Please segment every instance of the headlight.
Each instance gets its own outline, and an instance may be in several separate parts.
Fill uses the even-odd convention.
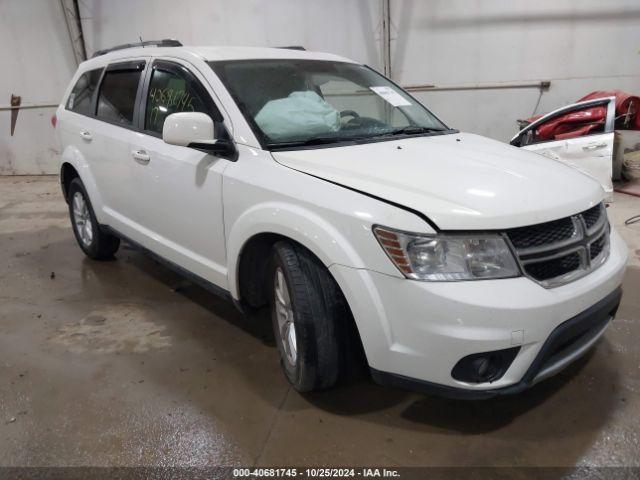
[[[373,231],[380,244],[397,268],[408,278],[430,281],[451,281],[516,277],[520,275],[520,270],[506,242],[500,235],[494,234],[460,235],[455,234],[445,235],[421,235],[402,232],[375,225]]]

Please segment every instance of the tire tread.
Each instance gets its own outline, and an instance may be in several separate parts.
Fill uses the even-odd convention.
[[[279,256],[286,271],[296,319],[296,332],[299,343],[304,343],[305,350],[299,359],[298,376],[294,379],[287,375],[298,391],[308,391],[329,388],[337,383],[344,363],[345,335],[344,325],[350,314],[343,296],[328,270],[318,259],[302,246],[290,242],[282,241],[274,245],[274,255]]]

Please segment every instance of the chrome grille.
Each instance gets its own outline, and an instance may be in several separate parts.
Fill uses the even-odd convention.
[[[602,205],[598,205],[586,211],[581,214],[584,219],[586,225],[589,230],[595,225],[596,225],[601,216]]]
[[[579,252],[574,252],[555,259],[531,263],[526,266],[526,271],[530,276],[539,281],[543,281],[558,277],[567,274],[580,268],[581,260]]]
[[[600,204],[577,215],[537,225],[510,229],[505,232],[516,254],[523,273],[547,288],[552,288],[580,278],[604,263],[609,253],[609,227],[604,205]]]
[[[571,218],[566,218],[538,225],[513,229],[506,231],[514,247],[521,249],[535,247],[549,244],[569,239],[575,234],[575,228]]]
[[[597,258],[602,252],[606,246],[607,239],[605,233],[597,239],[591,243],[589,251],[590,259],[593,260]]]

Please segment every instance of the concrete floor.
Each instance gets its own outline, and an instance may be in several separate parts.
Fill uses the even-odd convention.
[[[280,371],[269,324],[253,325],[241,317],[231,304],[217,299],[134,250],[122,246],[116,261],[100,263],[86,259],[74,241],[56,177],[0,177],[0,465],[24,466],[83,465],[319,465],[520,465],[545,466],[640,465],[640,281],[640,223],[629,227],[620,226],[624,219],[640,212],[640,199],[618,194],[609,214],[630,246],[631,258],[625,281],[625,295],[616,321],[592,354],[567,371],[520,396],[473,403],[439,399],[379,387],[367,381],[318,394],[301,395],[290,389]]]

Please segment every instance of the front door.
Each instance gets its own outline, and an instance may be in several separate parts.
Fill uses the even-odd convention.
[[[191,111],[207,113],[219,124],[222,118],[212,99],[197,76],[184,65],[180,63],[156,60],[148,70],[145,81],[139,120],[141,129],[131,146],[131,155],[134,161],[134,180],[138,186],[137,204],[143,229],[142,244],[163,257],[201,277],[223,288],[227,288],[226,254],[223,218],[222,191],[222,175],[230,161],[190,148],[166,144],[162,139],[162,130],[165,118],[172,113]]]
[[[545,115],[521,131],[510,143],[540,154],[552,159],[562,162],[592,177],[598,181],[608,195],[612,195],[613,189],[612,179],[613,169],[615,98],[603,98],[570,105]],[[595,107],[601,107],[606,110],[606,117],[604,121],[586,135],[562,139],[550,138],[552,139],[542,138],[537,134],[539,126],[547,124],[557,118],[564,117],[568,114],[582,111]]]

